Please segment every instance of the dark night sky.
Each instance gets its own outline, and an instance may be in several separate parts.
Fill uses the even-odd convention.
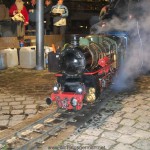
[[[140,0],[110,0],[108,1],[113,1],[112,6],[114,12],[118,15],[125,15],[123,14],[127,13],[128,9],[128,5],[129,1],[136,4],[136,2],[142,1]],[[14,0],[3,0],[3,1],[8,8],[16,1]],[[58,0],[53,0],[54,5],[57,1]],[[64,0],[67,4],[67,1],[72,1],[70,0]],[[25,1],[31,1],[29,0],[22,0]],[[86,2],[86,0],[83,1]],[[92,0],[95,1],[97,0]],[[136,7],[135,5],[134,7]]]
[[[4,2],[6,6],[8,7],[12,6],[10,5],[12,4],[16,1],[14,0],[3,0],[3,4]],[[54,5],[57,1],[58,0],[53,0]],[[22,0],[25,1],[31,1],[29,0]],[[123,1],[125,0],[121,0],[121,2]],[[86,2],[86,0],[83,1]],[[116,1],[118,0],[113,0]],[[104,0],[104,1],[105,1],[106,0]],[[110,0],[110,1],[111,1],[112,0]]]

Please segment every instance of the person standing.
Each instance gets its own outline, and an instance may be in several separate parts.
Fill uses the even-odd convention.
[[[0,17],[0,21],[8,19],[9,17],[8,9],[7,9],[2,0],[0,0],[0,11],[1,9]]]
[[[110,7],[110,5],[105,5],[105,7],[104,5],[100,11],[99,18],[100,20],[104,18],[108,11]]]
[[[27,6],[26,6],[29,13],[29,22],[28,29],[31,30],[35,30],[36,28],[36,0],[31,0],[29,5]]]
[[[24,7],[24,2],[21,0],[16,0],[14,4],[13,3],[9,10],[9,15],[12,19],[12,20],[17,22],[17,35],[19,39],[22,39],[24,37],[25,33],[25,25],[26,27],[29,23],[29,19],[28,12],[25,6]]]
[[[15,17],[15,15],[17,15],[16,18],[16,20],[20,18],[18,17],[23,17],[23,19],[24,25],[28,25],[29,23],[29,19],[28,12],[25,6],[24,5],[23,1],[21,0],[16,0],[14,4],[13,3],[9,10],[9,13],[10,17]]]
[[[0,0],[0,11],[1,9],[0,18],[0,38],[3,34],[3,26],[5,29],[5,23],[2,23],[6,20],[9,19],[9,15],[8,10],[4,4],[2,0]],[[7,21],[6,23],[8,24]],[[2,22],[1,23],[1,21],[2,21]],[[7,31],[6,30],[6,32],[7,32]]]
[[[51,31],[52,33],[52,27],[53,23],[52,25],[53,19],[51,16],[52,2],[52,0],[45,0],[44,14],[44,20],[46,21],[45,26],[46,34],[50,34]]]
[[[28,10],[29,14],[31,12],[34,12],[36,8],[36,0],[31,0],[29,5],[27,6],[26,6]]]
[[[60,34],[64,35],[66,31],[66,26],[67,24],[66,19],[68,16],[68,8],[64,5],[63,4],[63,0],[58,0],[57,4],[52,7],[52,12],[51,10],[53,17],[53,28],[54,34]]]

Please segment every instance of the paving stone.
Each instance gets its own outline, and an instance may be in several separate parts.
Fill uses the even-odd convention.
[[[146,139],[150,138],[150,132],[142,130],[137,130],[136,132],[132,134],[132,136],[140,138]]]
[[[140,105],[141,104],[139,104],[134,101],[135,102],[129,102],[125,104],[125,107],[130,107],[135,108]]]
[[[21,120],[25,119],[25,115],[15,115],[11,117],[11,120]]]
[[[7,120],[0,120],[0,126],[7,126],[9,121]]]
[[[35,109],[26,109],[25,112],[25,114],[34,114],[38,111]]]
[[[10,118],[10,115],[0,115],[0,120],[6,120]]]
[[[28,119],[32,118],[36,115],[32,114],[26,114],[28,115],[27,118]]]
[[[140,100],[146,97],[142,95],[137,95],[136,94],[135,99],[139,99]]]
[[[130,145],[125,144],[121,143],[119,143],[119,144],[115,146],[112,150],[138,150],[138,149]]]
[[[84,131],[83,134],[86,134],[94,136],[99,136],[103,131],[104,130],[100,129],[90,127]]]
[[[26,101],[34,101],[35,99],[35,97],[26,97]]]
[[[38,104],[45,104],[45,101],[41,100],[36,100],[35,103]]]
[[[2,98],[0,98],[0,102],[3,102],[5,100]]]
[[[114,131],[115,130],[118,128],[119,124],[118,124],[111,122],[106,122],[100,127],[103,129]]]
[[[11,96],[9,97],[15,98],[26,97],[21,95],[15,94],[11,94]]]
[[[110,131],[108,132],[106,131],[102,133],[101,137],[106,138],[111,140],[115,140],[119,138],[122,134],[116,131]]]
[[[5,98],[4,101],[7,102],[13,102],[14,100],[14,98]]]
[[[135,137],[133,137],[130,135],[123,135],[121,136],[117,139],[117,143],[118,142],[126,144],[132,144],[139,139]]]
[[[0,149],[4,148],[3,147],[2,143],[1,145],[0,143]],[[0,131],[1,133],[1,129]]]
[[[91,136],[82,134],[82,135],[77,138],[76,141],[77,142],[83,144],[91,144],[89,145],[93,144],[96,139],[97,139],[99,138],[95,136]]]
[[[148,110],[150,110],[150,107],[146,105],[141,105],[137,107],[137,109]]]
[[[108,122],[119,123],[122,119],[122,117],[116,117],[112,116],[108,118],[107,119]]]
[[[122,111],[130,113],[132,113],[137,110],[137,108],[127,107],[126,107],[122,109]]]
[[[115,117],[122,117],[125,113],[125,111],[118,111],[112,116]]]
[[[79,135],[72,135],[66,140],[71,142],[75,140],[76,140]]]
[[[101,138],[99,139],[95,142],[94,146],[97,146],[104,147],[104,149],[108,149],[107,150],[111,148],[112,146],[116,144],[116,142],[105,138]]]
[[[136,123],[133,127],[138,128],[144,130],[148,130],[150,128],[150,124],[141,122]]]
[[[22,110],[12,110],[11,113],[13,115],[18,115],[23,114],[24,111]]]
[[[29,104],[34,104],[34,100],[25,100],[27,101],[23,101],[22,104],[28,105]]]
[[[113,103],[110,103],[106,106],[107,110],[111,110],[109,109],[113,110],[116,110],[122,107],[122,104],[117,104],[119,103],[116,104],[115,102],[111,102]]]
[[[22,103],[20,102],[9,102],[9,105],[16,105],[14,106],[19,105]]]
[[[131,113],[127,113],[122,117],[130,119],[134,119],[133,120],[138,118],[140,115],[139,114]]]
[[[25,108],[28,109],[36,109],[37,108],[37,104],[32,104],[30,105],[26,105]]]
[[[9,122],[9,126],[14,126],[22,122],[22,120],[10,120]]]
[[[22,109],[26,106],[24,105],[19,105],[15,106],[12,106],[12,109]]]
[[[150,112],[145,110],[139,109],[133,113],[138,114],[141,116],[148,116],[149,113]]]
[[[145,99],[146,100],[147,100],[150,99],[150,94],[148,93],[144,93]],[[150,101],[150,100],[149,100],[149,101]]]
[[[149,101],[150,101],[150,95],[149,97],[144,100]]]
[[[7,115],[10,114],[10,110],[1,110],[0,113],[1,114]]]
[[[135,124],[135,121],[130,119],[123,119],[120,123],[120,124],[128,126],[131,126]]]
[[[144,116],[140,117],[137,119],[139,122],[150,123],[150,116]]]
[[[0,102],[0,106],[8,106],[8,102]]]
[[[129,126],[124,126],[124,125],[116,131],[118,131],[118,132],[123,134],[127,134],[131,135],[137,131],[137,129]]]
[[[23,97],[19,96],[21,97],[16,97],[14,98],[16,102],[17,101],[22,101],[26,100],[26,97]]]
[[[8,110],[12,107],[10,106],[2,106],[2,108],[1,106],[2,110]]]
[[[148,117],[150,117],[150,109],[147,114]],[[150,123],[150,122],[149,121],[149,123]]]
[[[143,99],[141,100],[136,100],[135,103],[141,105],[145,104],[145,102],[148,103]]]
[[[150,106],[150,103],[148,103],[147,106]],[[149,109],[150,111],[150,108]]]
[[[136,100],[134,97],[126,97],[128,98],[124,98],[123,101],[132,102]]]
[[[9,99],[11,97],[6,94],[2,94],[0,95],[1,99]]]
[[[150,150],[150,140],[140,140],[136,141],[133,145],[134,146],[137,148],[141,149],[142,150]]]

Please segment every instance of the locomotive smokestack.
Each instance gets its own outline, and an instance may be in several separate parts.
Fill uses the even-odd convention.
[[[79,46],[79,38],[80,38],[78,34],[75,34],[71,35],[71,44],[75,47]]]

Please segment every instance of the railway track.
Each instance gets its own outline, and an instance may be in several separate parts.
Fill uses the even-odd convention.
[[[82,113],[80,112],[69,112],[62,110],[58,110],[51,114],[50,114],[43,118],[39,120],[32,124],[31,124],[24,128],[0,140],[0,149],[9,149],[22,150],[31,149],[34,147],[40,145],[38,144],[43,144],[43,143],[46,139],[52,137],[50,136],[55,136],[58,131],[65,128],[67,123],[76,121],[74,118],[78,116],[84,116],[80,114]],[[85,110],[84,108],[83,112]]]
[[[57,135],[59,132],[66,128],[70,123],[72,124],[73,123],[74,124],[79,121],[83,122],[83,123],[89,120],[96,112],[101,110],[101,108],[104,112],[105,105],[109,102],[103,98],[103,101],[99,101],[95,103],[92,105],[88,105],[84,106],[82,110],[78,111],[67,111],[60,109],[57,110],[53,113],[48,115],[37,121],[14,133],[2,139],[0,139],[0,149],[3,150],[28,150],[32,150],[43,145],[46,140]],[[112,115],[113,111],[109,110],[110,111],[107,110],[105,117],[103,117],[101,121],[103,121],[108,115]],[[108,95],[104,97],[108,97],[106,98],[109,99],[109,97],[112,97],[112,94],[110,94],[111,96],[108,96],[109,94]]]

